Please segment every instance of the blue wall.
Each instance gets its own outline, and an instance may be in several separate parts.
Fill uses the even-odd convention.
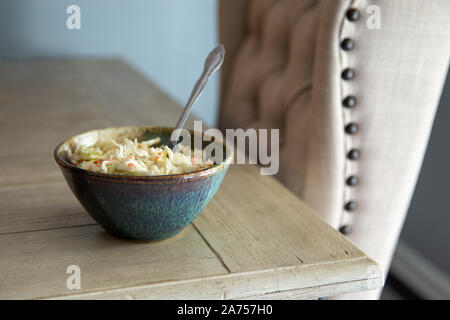
[[[0,0],[0,57],[73,56],[121,56],[146,76],[155,82],[181,104],[185,103],[195,82],[202,71],[204,59],[217,42],[216,31],[216,0],[71,0]],[[215,75],[194,109],[194,113],[210,125],[215,125],[217,111],[219,76]],[[66,8],[72,4],[78,5],[81,10],[81,30],[69,30],[66,26],[67,13]]]

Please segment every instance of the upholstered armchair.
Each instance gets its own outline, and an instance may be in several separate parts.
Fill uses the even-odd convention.
[[[220,128],[280,128],[280,163],[279,180],[317,211],[324,219],[379,263],[386,275],[409,204],[420,168],[448,67],[450,51],[450,0],[219,0],[219,21],[220,41],[226,45],[228,55],[222,74]],[[380,291],[373,291],[345,298],[377,298]]]

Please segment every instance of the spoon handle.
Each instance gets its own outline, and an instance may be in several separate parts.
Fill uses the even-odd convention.
[[[223,45],[219,45],[219,46],[212,50],[208,56],[205,62],[204,69],[200,77],[196,83],[194,87],[188,100],[184,110],[170,139],[173,145],[177,143],[179,138],[180,132],[181,131],[177,129],[182,129],[192,109],[195,102],[197,101],[211,76],[219,69],[223,62],[225,55],[225,50]]]

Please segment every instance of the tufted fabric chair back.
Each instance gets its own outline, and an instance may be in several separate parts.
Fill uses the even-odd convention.
[[[331,224],[376,260],[387,271],[418,175],[448,66],[450,51],[450,1],[432,0],[336,0],[219,0],[219,27],[221,40],[229,53],[222,74],[220,128],[280,128],[280,169],[278,178]],[[362,297],[376,298],[380,292],[373,292]]]

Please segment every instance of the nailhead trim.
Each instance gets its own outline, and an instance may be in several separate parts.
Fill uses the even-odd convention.
[[[354,70],[350,68],[347,68],[342,71],[341,76],[343,80],[350,80],[354,79],[355,75],[355,71]]]
[[[353,49],[355,45],[355,41],[350,38],[346,38],[342,40],[341,45],[341,49],[345,51],[349,51]]]
[[[342,103],[345,108],[352,108],[356,106],[356,97],[351,95],[345,98]]]
[[[350,211],[355,211],[357,208],[357,202],[353,201],[349,201],[345,204],[344,209],[347,211],[352,212]]]
[[[347,235],[351,232],[352,228],[350,225],[342,225],[339,229],[339,230],[342,234]]]
[[[356,22],[360,17],[360,11],[355,8],[349,8],[346,12],[346,17],[349,22]],[[352,95],[348,95],[343,99],[342,104],[344,108],[350,109],[355,107],[357,103],[356,97]],[[344,38],[340,44],[340,48],[344,51],[350,51],[354,49],[355,45],[355,41],[350,38]],[[347,81],[354,79],[356,74],[355,70],[347,66],[342,72],[341,75],[342,80]],[[344,130],[346,134],[352,135],[357,133],[359,128],[356,123],[351,122],[346,124]],[[360,157],[360,150],[355,148],[348,151],[347,156],[347,160],[352,161],[358,160]],[[358,206],[356,201],[352,200],[348,200],[344,205],[344,211],[351,212],[356,211]],[[358,176],[354,175],[347,176],[345,183],[349,186],[353,186],[357,185],[359,181]],[[347,235],[351,232],[352,228],[351,225],[345,224],[338,229],[342,234]]]
[[[354,175],[349,176],[346,180],[346,184],[349,186],[354,186],[358,185],[359,181],[359,180],[358,176]]]
[[[354,8],[349,8],[346,13],[346,17],[350,22],[354,22],[360,19],[360,14],[359,10]]]
[[[348,152],[347,157],[350,160],[358,160],[360,157],[360,150],[358,149],[352,149]]]
[[[345,131],[346,133],[352,135],[350,134],[355,134],[357,133],[359,128],[357,124],[353,123],[350,123],[345,126]]]

